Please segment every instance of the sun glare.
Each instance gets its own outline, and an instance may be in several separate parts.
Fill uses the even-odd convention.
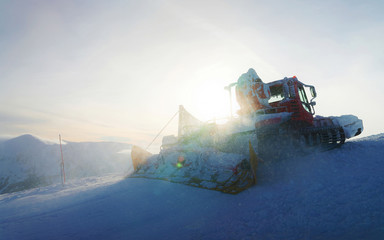
[[[197,118],[203,121],[210,121],[223,122],[231,116],[231,106],[230,95],[228,91],[224,89],[224,84],[220,83],[206,84],[202,90],[201,88],[199,94],[196,98],[194,105],[194,113]],[[231,92],[232,106],[232,114],[235,114],[237,106],[233,87]]]

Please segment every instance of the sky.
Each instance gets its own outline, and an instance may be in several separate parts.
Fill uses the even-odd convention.
[[[191,114],[204,121],[229,114],[229,98],[224,86],[237,81],[240,75],[253,67],[264,82],[295,76],[302,82],[315,86],[317,91],[316,115],[333,116],[352,114],[362,119],[365,127],[362,137],[383,132],[384,105],[382,101],[384,52],[384,1],[327,0],[323,1],[282,0],[264,1],[191,0],[113,1],[62,1],[24,0],[16,1],[0,0],[0,137],[10,137],[28,133],[47,139],[58,139],[59,133],[66,141],[117,141],[137,144],[146,147],[182,104]],[[176,133],[177,120],[164,131],[164,135]]]

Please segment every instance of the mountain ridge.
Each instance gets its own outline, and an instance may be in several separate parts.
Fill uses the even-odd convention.
[[[48,143],[30,134],[26,134],[10,139],[0,142],[0,194],[28,189],[34,187],[44,186],[62,181],[61,180],[61,156],[59,144],[50,142]],[[62,146],[67,179],[72,179],[93,176],[101,176],[108,173],[128,171],[130,164],[130,155],[119,153],[125,150],[130,149],[132,145],[124,143],[104,142],[66,142]]]

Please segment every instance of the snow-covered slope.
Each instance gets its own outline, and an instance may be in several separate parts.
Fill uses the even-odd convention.
[[[119,176],[73,180],[63,187],[59,184],[52,186],[14,193],[0,195],[0,239],[7,239],[378,239],[384,239],[384,133],[366,138],[359,139],[345,143],[341,148],[305,156],[270,161],[266,160],[259,165],[259,181],[257,185],[236,195],[231,195],[158,180],[123,178]]]
[[[54,183],[61,182],[60,162],[61,162],[60,146],[57,144],[45,142],[31,135],[23,135],[16,138],[0,142],[0,193],[19,191],[33,187],[42,186]],[[68,142],[63,145],[63,153],[64,157],[66,178],[71,179],[93,176],[101,176],[110,173],[118,173],[127,172],[131,163],[129,154],[122,154],[121,151],[130,149],[130,145],[121,143],[102,142],[100,143],[80,143]]]

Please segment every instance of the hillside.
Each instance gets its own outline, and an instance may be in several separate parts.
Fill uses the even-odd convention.
[[[39,187],[61,182],[61,159],[60,146],[55,143],[45,142],[31,135],[23,135],[18,137],[0,142],[0,194],[28,189],[34,187]],[[63,146],[63,152],[66,177],[68,180],[92,176],[101,176],[112,173],[127,173],[130,161],[130,154],[124,154],[124,150],[129,150],[131,146],[129,144],[106,142],[64,142]]]
[[[382,190],[384,182],[384,133],[347,142],[342,147],[331,151],[314,153],[310,155],[262,162],[259,169],[259,184],[236,195],[230,195],[168,182],[144,179],[135,179],[112,175],[101,178],[91,178],[70,181],[66,186],[57,185],[20,192],[0,195],[0,236],[4,239],[384,239],[384,194]]]

